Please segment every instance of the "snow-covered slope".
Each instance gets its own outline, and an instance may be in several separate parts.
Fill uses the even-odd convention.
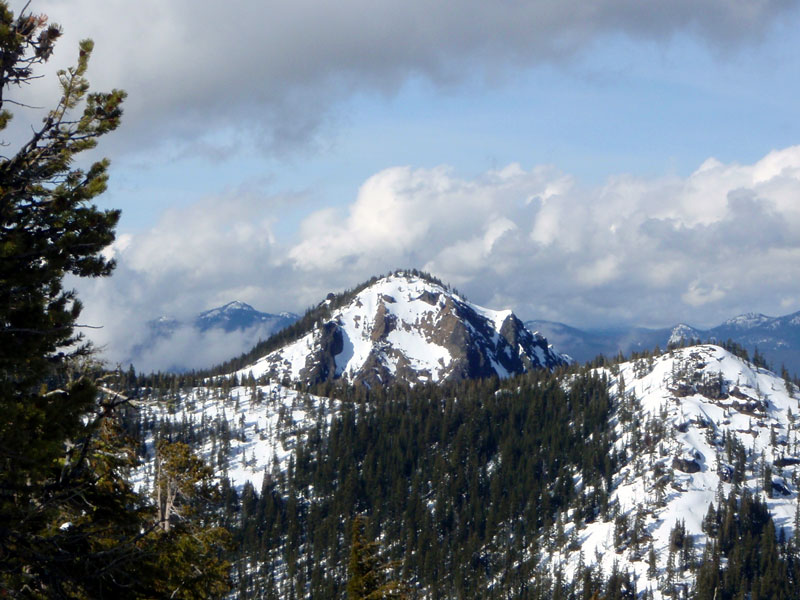
[[[703,333],[699,330],[683,323],[681,323],[672,328],[667,344],[668,345],[682,345],[693,340],[699,341],[703,339]]]
[[[800,472],[798,421],[800,390],[770,372],[758,368],[719,347],[704,344],[597,370],[606,377],[614,403],[610,423],[614,450],[610,455],[617,469],[605,484],[609,506],[590,509],[580,500],[559,515],[553,529],[537,538],[538,556],[525,556],[537,565],[572,578],[583,565],[595,566],[608,576],[615,571],[631,573],[640,594],[650,590],[654,599],[667,598],[667,580],[692,585],[693,572],[675,565],[670,546],[671,531],[682,522],[698,563],[707,542],[702,523],[711,503],[717,508],[737,485],[763,497],[778,528],[788,538],[794,534]],[[153,478],[153,436],[156,423],[162,435],[186,439],[240,493],[248,481],[259,491],[265,477],[282,477],[298,449],[309,447],[309,440],[321,436],[347,404],[294,391],[275,383],[227,387],[231,380],[222,377],[206,386],[166,392],[141,391],[139,420],[146,439],[141,448],[148,453],[135,479],[146,490]],[[410,290],[395,279],[394,299]],[[576,487],[585,491],[584,498],[594,496],[576,473]],[[481,316],[492,315],[499,321],[504,313],[481,312]],[[517,389],[512,381],[505,394]],[[341,310],[353,307],[358,296]],[[666,577],[672,561],[672,577]]]
[[[141,423],[165,423],[166,429],[176,432],[177,438],[190,441],[195,452],[211,465],[217,475],[227,477],[234,488],[240,491],[248,481],[260,490],[265,476],[275,476],[286,470],[289,458],[299,439],[315,426],[327,423],[338,405],[337,401],[298,392],[275,384],[260,386],[238,386],[228,389],[217,386],[197,387],[183,391],[176,395],[158,398],[148,394],[138,405],[138,418]],[[142,447],[142,464],[133,477],[134,483],[143,490],[150,490],[154,475],[154,435],[151,428]]]
[[[370,384],[381,384],[397,379],[412,383],[429,382],[496,375],[502,377],[536,368],[552,368],[567,363],[566,359],[551,348],[543,337],[530,332],[510,310],[494,311],[471,304],[452,292],[424,277],[405,273],[397,273],[378,280],[358,293],[343,306],[331,311],[329,317],[297,341],[270,353],[239,371],[238,375],[307,382],[317,382],[340,377]]]
[[[682,520],[699,558],[707,540],[700,526],[711,502],[716,506],[738,483],[765,498],[777,528],[789,536],[793,533],[798,487],[798,433],[794,415],[798,415],[798,389],[768,371],[757,368],[717,346],[703,345],[676,350],[658,357],[633,361],[605,371],[618,404],[615,412],[616,448],[626,456],[612,481],[610,499],[616,519],[599,519],[591,523],[575,523],[569,514],[563,515],[560,525],[573,544],[554,549],[548,560],[553,564],[567,565],[567,575],[574,573],[580,562],[599,565],[607,575],[615,568],[635,574],[638,590],[653,590],[655,598],[660,598],[668,559],[670,531]],[[655,574],[645,558],[652,546],[657,561]],[[631,530],[642,529],[636,536],[645,543],[632,543]]]

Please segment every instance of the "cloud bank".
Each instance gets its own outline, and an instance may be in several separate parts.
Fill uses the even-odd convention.
[[[39,0],[32,8],[64,26],[65,34],[55,60],[60,66],[72,62],[78,38],[94,37],[97,48],[91,68],[91,79],[97,90],[120,86],[130,92],[119,143],[134,148],[156,143],[188,149],[202,147],[218,135],[230,139],[245,135],[262,149],[281,152],[315,141],[331,107],[356,93],[392,94],[415,77],[445,88],[469,80],[497,81],[512,75],[517,68],[548,64],[559,64],[593,48],[609,36],[622,35],[637,39],[663,41],[680,34],[690,35],[720,52],[761,39],[775,21],[799,3],[795,0],[761,0],[757,2],[735,2],[727,0],[674,0],[670,2],[641,2],[637,0],[565,0],[558,2],[493,2],[462,0],[456,3],[403,0],[269,3],[234,0],[223,5],[189,0],[105,0]],[[41,91],[45,103],[53,94]],[[17,12],[24,3],[11,3]]]
[[[106,326],[96,338],[112,360],[122,360],[132,344],[141,339],[142,323],[164,313],[182,318],[238,298],[261,310],[302,312],[330,292],[350,288],[371,276],[404,267],[422,268],[453,284],[473,301],[494,308],[512,308],[523,318],[544,318],[586,327],[632,324],[661,327],[683,321],[707,327],[747,310],[776,315],[800,310],[800,202],[800,145],[772,152],[752,164],[721,163],[709,158],[687,177],[644,178],[618,174],[598,186],[588,186],[551,166],[522,167],[514,164],[467,179],[446,167],[427,169],[396,167],[382,170],[365,181],[349,206],[317,210],[304,219],[294,239],[279,241],[271,233],[278,226],[285,199],[253,196],[209,199],[188,208],[167,212],[152,231],[122,238],[110,250],[120,263],[113,278],[78,283],[87,307],[85,321]],[[182,348],[202,347],[203,360],[218,362],[234,355],[228,345],[195,338],[181,341]],[[207,350],[216,344],[221,351],[213,358]],[[159,348],[159,356],[168,356],[169,348]]]

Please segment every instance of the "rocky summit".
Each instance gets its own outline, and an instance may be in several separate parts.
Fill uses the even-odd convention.
[[[509,310],[490,310],[471,303],[434,279],[416,273],[398,272],[374,281],[335,306],[332,295],[320,306],[330,308],[302,336],[239,370],[238,375],[313,383],[342,378],[354,383],[383,384],[398,380],[412,384],[494,376],[505,377],[537,368],[553,369],[567,364],[568,360],[552,348],[544,337],[532,332]]]

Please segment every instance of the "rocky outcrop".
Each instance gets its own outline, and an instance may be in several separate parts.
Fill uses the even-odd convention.
[[[543,337],[530,332],[511,311],[493,311],[472,304],[439,284],[415,275],[396,274],[375,281],[325,316],[326,322],[301,339],[260,359],[251,369],[256,377],[262,375],[311,383],[342,377],[356,383],[371,385],[402,381],[412,384],[496,376],[505,377],[538,368],[552,369],[567,363],[566,359],[554,351]]]
[[[391,331],[395,329],[397,321],[397,318],[386,310],[385,297],[379,305],[374,318],[372,330],[370,337],[373,342],[377,342],[386,338]]]
[[[700,471],[701,467],[697,460],[693,459],[686,458],[680,457],[674,457],[672,464],[673,469],[686,473],[695,473]]]
[[[321,327],[316,349],[306,357],[305,368],[300,371],[301,380],[312,382],[322,382],[335,378],[336,368],[335,356],[341,353],[343,349],[343,335],[339,326],[331,321]]]

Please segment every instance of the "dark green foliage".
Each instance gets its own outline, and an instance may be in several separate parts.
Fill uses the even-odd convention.
[[[389,564],[379,556],[379,546],[376,542],[367,540],[365,531],[368,521],[363,515],[357,515],[352,522],[352,529],[350,553],[348,567],[347,600],[375,600],[395,598],[403,600],[408,597],[405,587],[400,581],[390,579],[388,571],[392,568]]]
[[[92,365],[90,348],[75,331],[82,307],[72,291],[63,288],[64,276],[93,277],[109,275],[114,265],[100,252],[113,241],[119,210],[100,210],[90,202],[106,188],[108,162],[102,159],[81,169],[75,166],[81,152],[94,148],[99,137],[118,127],[124,92],[90,93],[85,74],[94,44],[86,39],[80,43],[76,66],[57,73],[62,95],[53,108],[37,118],[29,139],[16,147],[5,141],[0,167],[0,598],[219,598],[227,590],[227,566],[218,553],[225,541],[212,529],[190,529],[160,535],[152,506],[125,482],[135,459],[118,416],[126,399],[111,390],[110,374],[103,375]],[[7,96],[14,88],[35,78],[34,69],[49,58],[61,31],[44,17],[23,11],[17,18],[0,0],[0,131],[4,131],[12,115],[6,106],[19,104]]]
[[[750,360],[749,354],[747,350],[740,344],[736,342],[729,338],[723,342],[713,341],[709,341],[709,343],[714,343],[719,345],[729,352],[738,357],[749,362]]]
[[[99,253],[112,239],[119,211],[101,211],[88,202],[105,189],[107,161],[96,162],[85,171],[71,166],[75,154],[94,147],[98,137],[114,129],[119,123],[123,93],[90,94],[84,77],[92,47],[91,41],[82,41],[77,66],[59,74],[63,97],[34,130],[30,139],[0,161],[0,415],[0,585],[5,596],[28,588],[32,595],[70,595],[81,586],[74,579],[87,575],[68,560],[73,553],[86,561],[98,550],[92,532],[102,530],[112,511],[130,505],[132,519],[119,518],[120,531],[131,533],[136,511],[129,488],[117,481],[123,461],[95,453],[113,403],[96,406],[96,387],[90,374],[74,361],[88,351],[73,331],[81,308],[72,291],[62,289],[65,274],[87,277],[107,275],[114,266]],[[61,30],[44,17],[25,13],[15,18],[4,1],[0,5],[0,130],[4,130],[12,115],[6,108],[10,88],[35,78],[33,68],[48,59]],[[79,519],[82,504],[97,510],[96,519]],[[110,495],[98,484],[107,477],[116,495]],[[72,115],[80,102],[84,105],[82,112]],[[63,522],[73,522],[73,527],[57,528]],[[95,584],[102,586],[113,570]]]
[[[731,600],[745,596],[750,598],[779,600],[800,598],[800,568],[798,564],[797,549],[777,539],[775,526],[765,502],[744,490],[739,498],[732,492],[723,506],[718,507],[716,520],[719,524],[716,535],[711,535],[698,571],[695,597],[701,600]],[[707,521],[713,517],[707,516]]]
[[[287,472],[270,472],[261,489],[245,486],[238,501],[229,495],[238,549],[234,556],[240,597],[343,598],[346,594],[350,522],[357,514],[371,514],[364,530],[365,539],[380,539],[382,559],[402,566],[400,576],[409,583],[411,593],[436,598],[547,597],[559,584],[538,573],[538,564],[532,558],[544,541],[541,535],[571,509],[576,520],[594,520],[608,511],[608,491],[616,463],[607,422],[611,405],[605,380],[576,372],[569,387],[548,372],[537,372],[502,382],[493,379],[440,386],[380,389],[336,387],[341,407],[330,420],[321,412],[317,423],[295,441]],[[139,422],[128,429],[184,441],[194,434],[191,426]],[[222,450],[226,433],[223,426],[208,443]]]
[[[753,352],[752,363],[753,361],[754,366],[765,369],[770,369],[771,367],[767,362],[765,357],[759,351],[757,345]]]
[[[62,453],[61,441],[77,428],[80,415],[94,403],[94,388],[85,378],[75,377],[70,381],[65,369],[69,359],[86,353],[73,329],[81,308],[72,291],[62,289],[62,278],[67,274],[89,277],[107,275],[114,265],[99,254],[113,239],[113,229],[119,217],[119,211],[102,211],[87,203],[105,189],[107,161],[96,162],[86,171],[70,167],[74,154],[93,147],[97,137],[117,127],[123,93],[87,94],[88,85],[84,77],[93,44],[85,40],[80,47],[78,66],[60,75],[64,96],[29,140],[9,158],[0,158],[0,400],[3,419],[0,423],[0,455],[3,459],[4,485],[16,490],[32,477],[37,480]],[[46,18],[23,14],[16,20],[3,2],[0,6],[0,45],[4,58],[0,75],[0,95],[25,74],[32,78],[29,67],[49,56],[58,29],[46,24]],[[86,101],[83,115],[72,116],[70,111],[81,101]],[[3,108],[3,126],[11,115]],[[59,389],[48,392],[46,384]]]

